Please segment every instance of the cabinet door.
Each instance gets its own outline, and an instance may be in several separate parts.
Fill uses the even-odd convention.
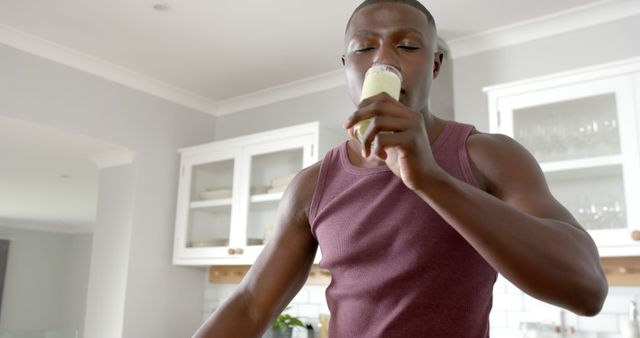
[[[635,252],[610,252],[611,255],[626,254],[640,254],[631,236],[633,230],[639,227],[640,217],[636,204],[640,201],[638,193],[640,164],[632,78],[628,76],[617,77],[549,88],[501,98],[497,102],[497,131],[512,136],[532,153],[540,163],[553,194],[593,236],[600,248],[626,247]]]
[[[176,220],[175,249],[177,253],[176,260],[185,259],[192,263],[197,263],[192,259],[205,258],[230,258],[229,247],[232,243],[232,228],[238,221],[238,210],[234,207],[239,197],[237,189],[240,184],[239,167],[239,148],[216,148],[198,155],[184,154],[182,160],[177,213]]]
[[[312,147],[316,146],[314,142],[317,138],[312,135],[302,135],[245,146],[243,153],[243,171],[241,175],[248,178],[242,182],[242,195],[249,197],[240,204],[242,218],[240,222],[247,226],[236,229],[235,234],[242,241],[236,243],[243,248],[247,256],[254,259],[264,247],[265,243],[271,238],[276,224],[277,211],[279,203],[287,186],[296,174],[305,167],[313,163],[311,156]]]

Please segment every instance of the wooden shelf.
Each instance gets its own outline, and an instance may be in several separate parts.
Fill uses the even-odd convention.
[[[242,280],[251,266],[249,265],[230,265],[228,266],[211,266],[209,269],[209,282],[213,284],[216,283],[230,283],[237,284]],[[314,264],[309,274],[306,284],[311,285],[328,285],[331,280],[330,274],[327,270],[321,269],[318,265]]]
[[[602,257],[601,261],[607,277],[610,286],[640,286],[640,257]]]
[[[601,260],[610,286],[640,286],[640,257],[602,257]],[[249,265],[232,265],[228,266],[211,266],[209,269],[209,283],[232,283],[237,284],[242,280],[251,266]],[[315,285],[327,285],[331,282],[331,277],[329,272],[314,264],[311,270],[308,278],[306,284]]]

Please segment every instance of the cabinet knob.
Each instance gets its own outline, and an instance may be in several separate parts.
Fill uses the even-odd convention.
[[[631,238],[635,241],[640,241],[640,231],[638,230],[633,230],[631,233]]]
[[[228,248],[228,254],[231,255],[242,255],[244,252],[245,251],[241,248]]]

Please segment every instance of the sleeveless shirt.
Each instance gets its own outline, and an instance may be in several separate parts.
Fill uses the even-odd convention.
[[[322,162],[316,188],[310,205],[309,218],[312,234],[317,239],[322,255],[320,266],[330,271],[332,279],[325,293],[331,316],[328,335],[332,338],[377,337],[489,338],[489,315],[492,303],[492,292],[497,273],[449,224],[411,190],[385,165],[374,168],[359,168],[349,161],[346,142],[327,152]],[[431,147],[436,162],[449,174],[471,185],[478,186],[470,166],[466,149],[466,140],[474,128],[470,125],[449,121]]]

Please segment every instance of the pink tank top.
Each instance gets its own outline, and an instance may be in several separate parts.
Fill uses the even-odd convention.
[[[425,202],[409,189],[385,166],[370,168],[358,168],[349,162],[346,142],[327,153],[322,162],[317,185],[309,212],[311,231],[318,241],[322,255],[320,266],[331,271],[332,280],[326,291],[326,297],[331,316],[329,332],[331,338],[378,337],[483,338],[489,337],[489,315],[492,303],[492,292],[497,273],[476,251]],[[478,185],[471,170],[466,150],[466,140],[474,126],[449,121],[432,146],[434,156],[439,165],[451,175],[474,186]]]

